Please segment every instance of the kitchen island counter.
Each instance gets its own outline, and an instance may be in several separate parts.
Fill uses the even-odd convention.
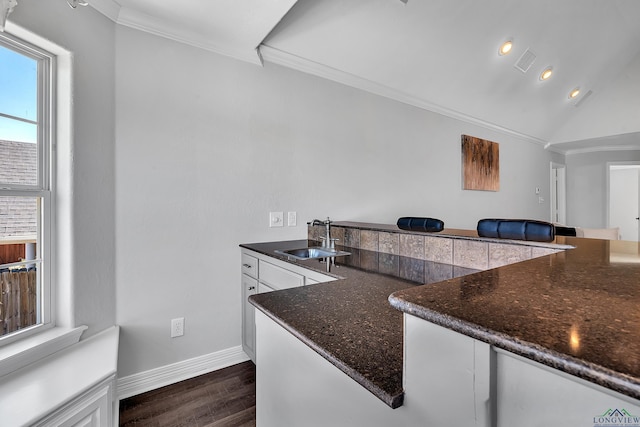
[[[559,237],[555,243],[576,246],[574,249],[472,274],[443,277],[428,284],[409,273],[406,264],[415,263],[417,270],[423,269],[423,280],[428,268],[418,266],[422,261],[373,252],[354,250],[356,258],[377,257],[377,265],[405,273],[400,277],[348,265],[351,257],[346,257],[332,273],[345,278],[334,282],[252,296],[251,303],[393,408],[402,405],[403,312],[583,379],[635,399],[640,399],[640,270],[636,243]],[[273,256],[273,250],[288,245],[291,241],[241,246]],[[318,261],[298,262],[307,267]],[[462,233],[463,238],[469,238],[468,233]]]
[[[340,278],[336,281],[260,294],[250,297],[250,301],[260,310],[356,381],[392,408],[401,406],[403,398],[402,374],[403,364],[403,328],[402,313],[388,304],[388,296],[394,292],[422,284],[426,281],[439,281],[443,278],[472,273],[476,270],[352,248],[340,248],[351,252],[350,256],[338,258],[335,266],[331,266],[330,274]],[[278,254],[276,250],[319,245],[318,241],[292,241],[246,244],[242,247],[326,274],[326,265],[318,260],[297,260]]]

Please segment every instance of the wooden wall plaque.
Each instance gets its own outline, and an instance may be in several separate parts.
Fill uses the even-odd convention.
[[[468,190],[499,191],[499,144],[494,142],[466,135],[461,135],[462,145],[463,189]]]

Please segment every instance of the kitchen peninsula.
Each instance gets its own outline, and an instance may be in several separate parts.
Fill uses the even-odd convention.
[[[472,232],[449,230],[437,235],[405,232],[394,226],[336,222],[338,234],[352,255],[339,260],[331,273],[338,281],[256,295],[249,300],[256,306],[257,348],[257,425],[542,425],[594,425],[610,409],[640,415],[640,269],[636,243],[558,237],[553,245],[477,238]],[[241,245],[246,249],[276,258],[275,250],[290,246],[293,242]],[[317,260],[293,261],[283,257],[279,260],[321,270]],[[309,237],[313,239],[315,231],[310,228]]]

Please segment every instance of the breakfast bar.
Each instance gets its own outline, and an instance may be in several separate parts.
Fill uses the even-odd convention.
[[[493,268],[475,269],[348,247],[340,248],[352,254],[338,259],[329,274],[337,276],[335,281],[251,296],[250,301],[256,308],[258,393],[258,425],[270,425],[285,408],[290,422],[300,422],[296,415],[307,418],[305,400],[312,399],[323,408],[307,425],[389,425],[410,425],[428,421],[434,425],[529,425],[523,420],[535,413],[545,412],[550,421],[568,425],[595,425],[608,409],[617,408],[634,416],[640,413],[640,267],[637,242],[557,237],[547,254]],[[274,254],[274,250],[292,245],[290,241],[243,245],[247,249],[317,270],[325,268],[318,260],[296,261]],[[498,239],[483,239],[464,231],[446,230],[437,238],[494,244]],[[380,226],[384,232],[394,232],[393,226]],[[374,400],[351,387],[354,383]],[[278,386],[278,377],[290,379]]]

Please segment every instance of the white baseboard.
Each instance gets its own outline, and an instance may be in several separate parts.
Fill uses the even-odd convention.
[[[126,398],[207,373],[249,360],[249,358],[243,350],[241,346],[236,346],[216,352],[135,374],[117,379],[117,396],[118,400]]]

